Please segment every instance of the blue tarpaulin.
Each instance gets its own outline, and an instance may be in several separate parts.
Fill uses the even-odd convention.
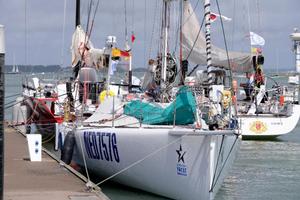
[[[178,125],[183,125],[190,124],[194,123],[195,119],[196,105],[195,98],[189,88],[184,86],[180,88],[176,96],[176,98],[170,105],[165,108],[163,108],[160,106],[152,103],[144,102],[137,100],[132,101],[126,105],[125,104],[124,113],[127,115],[132,116],[140,120],[145,124],[160,125],[164,125],[173,124],[174,120],[174,113],[176,114],[175,123]]]

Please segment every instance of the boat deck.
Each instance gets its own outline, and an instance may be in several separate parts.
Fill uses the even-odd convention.
[[[44,151],[42,153],[42,162],[29,162],[29,154],[27,146],[27,141],[25,137],[12,128],[5,126],[4,135],[4,158],[4,199],[7,200],[41,200],[39,199],[48,200],[58,199],[63,200],[107,200],[108,198],[102,193],[100,189],[96,190],[88,190],[84,181],[83,181],[53,158]]]

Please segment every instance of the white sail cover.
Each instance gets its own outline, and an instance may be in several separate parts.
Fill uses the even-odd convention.
[[[206,41],[203,33],[199,34],[198,39],[197,38],[198,33],[199,33],[200,27],[196,14],[193,9],[189,1],[184,1],[183,25],[182,30],[182,40],[183,56],[183,60],[188,60],[193,63],[205,66],[207,64],[206,53]],[[228,52],[230,64],[232,71],[243,72],[250,71],[252,68],[252,58],[250,53]],[[213,45],[211,46],[212,62],[213,66],[223,67],[229,70],[229,66],[226,51]]]
[[[71,48],[72,58],[72,67],[75,67],[79,60],[82,60],[87,66],[92,67],[100,68],[103,67],[104,57],[104,49],[95,49],[93,45],[89,38],[84,31],[80,25],[78,26],[77,26],[75,31],[72,37],[72,44]]]

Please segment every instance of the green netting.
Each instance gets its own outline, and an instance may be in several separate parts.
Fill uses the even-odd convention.
[[[192,124],[195,120],[195,112],[196,108],[195,99],[191,91],[186,87],[182,87],[178,92],[176,99],[168,107],[164,108],[154,104],[142,102],[138,100],[135,100],[127,104],[124,109],[124,113],[127,115],[132,116],[142,121],[143,124],[162,125],[173,124],[174,118],[174,113],[176,113],[176,117],[175,122],[178,125]]]

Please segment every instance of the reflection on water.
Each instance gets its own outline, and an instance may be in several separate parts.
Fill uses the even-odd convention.
[[[219,192],[216,199],[220,200],[229,199],[270,199],[274,200],[289,199],[300,199],[300,159],[299,154],[300,150],[299,135],[297,132],[299,131],[299,125],[294,132],[287,135],[285,137],[281,142],[275,141],[267,142],[269,141],[243,141],[236,161]],[[298,142],[291,139],[295,137],[298,137]]]

